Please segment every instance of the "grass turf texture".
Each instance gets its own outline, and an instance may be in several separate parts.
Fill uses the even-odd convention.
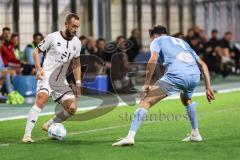
[[[65,122],[64,124],[68,131],[68,135],[64,141],[56,141],[48,139],[46,134],[41,129],[41,125],[51,117],[49,116],[40,117],[36,127],[33,132],[33,138],[38,142],[34,144],[24,144],[20,142],[22,137],[26,121],[25,119],[0,122],[0,160],[25,159],[23,160],[38,159],[44,160],[47,159],[69,160],[96,159],[112,160],[117,159],[134,160],[149,159],[164,159],[162,160],[181,159],[187,160],[194,159],[209,159],[213,160],[228,159],[239,159],[240,147],[240,128],[239,124],[240,118],[240,101],[239,103],[240,92],[232,92],[234,93],[216,94],[216,100],[211,105],[207,103],[205,97],[197,97],[193,99],[199,103],[198,109],[199,117],[200,130],[203,137],[204,141],[200,143],[186,143],[180,141],[190,129],[188,121],[184,118],[178,121],[171,121],[158,119],[158,121],[145,122],[140,129],[136,137],[136,143],[134,147],[112,147],[111,145],[117,138],[125,136],[129,130],[130,121],[126,121],[123,117],[126,113],[133,114],[135,107],[118,107],[111,112],[99,118],[83,122]],[[185,110],[182,106],[179,100],[170,100],[159,102],[150,110],[149,114],[155,114],[160,112],[166,115],[185,115]]]

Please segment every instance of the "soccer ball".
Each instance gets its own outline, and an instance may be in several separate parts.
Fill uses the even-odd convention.
[[[64,126],[62,125],[64,124],[59,123],[55,123],[51,125],[48,130],[48,137],[50,137],[52,139],[63,140],[65,137],[67,133],[67,132]]]

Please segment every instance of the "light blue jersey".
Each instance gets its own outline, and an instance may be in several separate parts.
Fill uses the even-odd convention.
[[[150,48],[151,52],[155,51],[155,52],[159,53],[159,63],[163,64],[166,68],[167,70],[166,74],[169,74],[175,76],[182,75],[180,76],[189,75],[199,75],[200,71],[196,62],[199,58],[195,51],[190,47],[188,43],[181,39],[172,37],[170,36],[160,36],[160,37],[153,40],[150,46]]]
[[[151,53],[156,51],[159,55],[159,60],[158,62],[162,64],[166,67],[167,71],[161,79],[156,82],[156,85],[159,85],[162,90],[168,95],[174,94],[178,92],[183,91],[186,98],[191,98],[196,87],[200,79],[200,71],[196,61],[200,58],[199,57],[194,50],[190,47],[188,43],[181,39],[176,38],[169,36],[164,35],[157,38],[153,40],[150,46]]]

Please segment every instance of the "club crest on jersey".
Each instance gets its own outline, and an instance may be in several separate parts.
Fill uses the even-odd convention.
[[[59,42],[58,41],[57,46],[61,46],[61,43]]]

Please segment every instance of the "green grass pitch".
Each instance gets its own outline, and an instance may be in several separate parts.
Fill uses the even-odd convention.
[[[140,160],[144,159],[159,160],[172,160],[176,159],[187,160],[208,160],[240,159],[240,92],[232,92],[234,93],[216,94],[216,99],[212,104],[208,104],[205,97],[197,97],[193,99],[199,103],[198,110],[200,131],[204,139],[202,143],[185,143],[180,141],[191,130],[188,121],[183,117],[179,119],[160,119],[158,116],[157,120],[150,119],[144,123],[137,134],[135,146],[131,147],[112,147],[111,144],[118,138],[125,136],[129,130],[130,121],[124,118],[124,114],[132,115],[136,108],[134,106],[128,107],[119,107],[101,117],[89,121],[81,122],[65,122],[64,124],[68,131],[68,135],[64,141],[49,140],[46,134],[41,129],[41,125],[51,117],[47,116],[40,117],[36,127],[33,132],[33,137],[37,142],[33,144],[24,144],[20,142],[23,135],[26,119],[0,122],[0,160],[14,160],[18,159],[26,160],[39,159],[44,160],[48,159],[67,160],[81,160],[85,159],[90,160],[102,159],[107,160]],[[164,114],[169,116],[173,115],[177,116],[185,115],[185,110],[182,106],[179,100],[168,100],[157,103],[150,111],[149,115]]]

